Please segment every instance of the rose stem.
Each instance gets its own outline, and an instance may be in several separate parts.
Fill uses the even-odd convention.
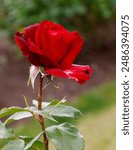
[[[43,86],[42,88],[43,84],[43,78],[40,72],[39,77],[39,81],[38,94],[38,110],[42,110],[42,90]],[[46,134],[44,131],[43,136],[43,142],[45,147],[44,150],[48,150],[48,140],[46,136]],[[45,132],[44,118],[41,116],[39,116],[40,124],[43,132],[44,130]]]

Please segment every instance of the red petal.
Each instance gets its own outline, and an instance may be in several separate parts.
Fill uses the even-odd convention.
[[[43,55],[42,57],[40,54],[39,59],[39,60],[41,64],[41,66],[46,67],[59,67],[59,64],[58,66],[57,62],[54,61],[50,58]]]
[[[29,26],[25,28],[24,29],[25,35],[27,39],[31,38],[29,39],[33,42],[35,42],[35,37],[36,31],[39,26],[39,24],[34,24]]]
[[[88,80],[90,79],[90,75],[92,72],[92,68],[91,68],[87,65],[75,65],[73,64],[70,68],[62,70],[61,69],[51,68],[45,68],[45,71],[49,74],[56,76],[65,78],[72,79],[80,83],[80,84],[84,83]]]
[[[66,54],[64,58],[63,60],[62,58],[61,66],[64,67],[68,67],[72,65],[70,64],[72,64],[79,53],[83,44],[83,40],[79,34],[77,33],[79,32],[73,32],[73,34],[75,37],[75,38],[72,42],[69,48],[69,49]]]
[[[36,66],[50,67],[57,67],[59,66],[55,66],[57,65],[48,58],[42,55],[37,55],[39,54],[32,53],[32,54],[28,56],[28,59],[30,63]]]
[[[29,57],[30,63],[33,59],[34,63],[31,63],[35,65],[35,63],[40,65],[41,66],[47,67],[45,66],[50,67],[58,67],[58,65],[56,61],[53,60],[51,56],[45,56],[44,51],[39,49],[30,39],[28,40],[29,46],[30,51],[31,49],[32,54],[33,55]],[[36,63],[35,61],[36,58]]]
[[[41,66],[41,64],[39,60],[39,56],[36,54],[33,53],[27,57],[29,62],[34,65],[37,66]]]
[[[49,43],[48,34],[48,30],[45,28],[43,28],[41,32],[42,32],[41,35],[41,40],[40,38],[41,42],[42,48],[45,54],[46,55],[50,54],[51,56],[51,53],[49,51]],[[52,46],[52,45],[51,44],[51,46]]]
[[[55,30],[49,30],[48,32],[49,46],[50,44],[49,49],[50,53],[54,55],[55,60],[57,60],[59,62],[63,59],[68,50],[71,43],[74,39],[74,37],[72,33],[68,31],[61,27],[61,29],[61,30],[56,27],[60,27],[61,26],[56,26],[59,24],[56,24]]]
[[[31,52],[41,55],[43,55],[43,51],[38,48],[29,38],[28,40],[29,48]]]
[[[43,27],[39,26],[36,32],[35,39],[35,41],[36,45],[40,48],[42,48],[41,43],[41,32],[42,28]]]
[[[42,49],[42,42],[41,44],[42,32],[43,28],[49,28],[53,23],[54,22],[50,21],[44,20],[46,21],[42,21],[39,26],[36,32],[35,39],[35,41],[36,45]],[[46,44],[47,44],[47,43],[46,42]]]
[[[47,57],[48,60],[52,60],[48,63],[51,64],[53,63],[54,64],[49,66],[58,66],[58,62],[56,61],[58,61],[55,56],[55,54],[52,50],[51,52],[51,48],[55,49],[54,48],[54,44],[53,46],[51,42],[50,44],[50,40],[51,36],[50,38],[48,34],[48,29],[47,28],[43,28],[42,31],[42,35],[41,40],[42,50],[45,57]],[[60,44],[59,42],[58,45]]]
[[[14,34],[14,38],[21,51],[23,52],[23,55],[28,56],[30,53],[29,47],[27,42],[24,38],[24,34],[22,33],[17,32],[17,33]]]

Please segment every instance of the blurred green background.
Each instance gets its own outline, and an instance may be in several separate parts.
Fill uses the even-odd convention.
[[[92,31],[92,27],[94,29],[97,24],[105,22],[115,16],[115,0],[30,0],[26,1],[20,0],[1,0],[0,11],[0,28],[12,36],[15,31],[18,30],[23,27],[34,23],[39,22],[45,19],[51,19],[56,22],[60,23],[68,27],[69,28],[75,29],[79,29],[82,31]]]
[[[71,31],[76,30],[83,36],[85,43],[81,52],[75,63],[80,64],[89,64],[94,70],[90,81],[82,85],[80,85],[73,81],[64,79],[55,78],[54,85],[61,87],[57,89],[50,85],[44,92],[44,99],[62,99],[65,95],[68,100],[70,105],[72,105],[79,109],[86,115],[76,123],[85,138],[86,144],[85,150],[115,150],[115,76],[115,12],[115,0],[26,0],[28,1],[20,0],[0,0],[0,84],[1,82],[0,91],[0,108],[12,106],[12,105],[19,106],[25,106],[22,96],[24,94],[31,103],[31,99],[37,99],[37,90],[36,88],[34,94],[31,88],[26,86],[30,64],[27,61],[22,55],[15,44],[13,37],[14,32],[23,30],[22,29],[26,26],[46,19],[54,21],[63,25]],[[11,126],[16,126],[18,134],[36,135],[39,130],[38,126],[33,120],[26,122],[26,126],[25,126],[17,122]],[[2,146],[2,141],[0,141],[0,149]],[[54,150],[53,146],[51,145],[51,150]],[[22,126],[19,130],[18,127]]]

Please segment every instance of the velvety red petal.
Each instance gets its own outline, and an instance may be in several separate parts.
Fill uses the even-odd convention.
[[[41,49],[42,49],[41,40],[41,38],[42,26],[39,25],[39,27],[37,29],[35,37],[35,42],[37,46]]]
[[[69,48],[69,49],[62,60],[61,65],[63,67],[68,67],[72,65],[70,64],[72,64],[79,53],[84,42],[80,35],[79,36],[78,32],[73,32],[73,34],[75,37],[75,38],[72,42]]]
[[[50,66],[58,66],[57,63],[58,65],[58,60],[56,59],[55,54],[52,50],[51,52],[51,46],[54,50],[54,44],[53,46],[50,42],[50,38],[48,34],[48,29],[47,28],[43,28],[42,31],[42,35],[41,39],[42,45],[41,43],[42,47],[42,50],[44,55],[47,59],[51,61],[52,62],[48,62],[52,64],[52,63],[54,64]]]
[[[60,66],[56,63],[58,62],[56,62],[49,57],[43,56],[45,55],[41,56],[40,54],[39,59],[39,60],[41,64],[41,66],[46,67],[58,67]]]
[[[54,64],[56,63],[51,62],[53,61],[48,58],[42,55],[38,55],[38,54],[33,53],[27,57],[30,63],[36,66],[50,67],[58,67],[58,66]]]
[[[31,60],[35,62],[35,58],[37,63],[38,62],[37,64],[41,65],[39,66],[48,67],[59,67],[59,66],[56,61],[53,60],[51,56],[46,56],[43,50],[41,50],[29,39],[28,41],[30,51],[31,49],[32,55],[28,58]],[[35,63],[34,64],[35,66]]]
[[[43,51],[38,48],[29,38],[28,40],[29,48],[31,52],[41,55],[43,55]]]
[[[61,28],[63,30],[61,30],[57,28],[57,23],[56,25],[56,29],[54,30],[49,30],[48,32],[49,46],[49,50],[51,54],[53,54],[55,59],[60,63],[61,59],[62,60],[69,49],[69,45],[70,45],[74,38],[73,34],[72,33]]]
[[[42,21],[37,29],[35,37],[35,42],[37,46],[41,49],[42,49],[42,44],[41,40],[42,36],[42,32],[43,28],[49,29],[48,28],[53,25],[53,22],[51,21],[44,20],[46,21]],[[47,43],[46,42],[46,44],[47,44]]]
[[[48,35],[48,31],[45,27],[44,29],[43,27],[41,35],[41,40],[40,38],[41,42],[42,48],[44,52],[45,55],[50,55],[48,54],[52,55],[51,54],[49,51],[49,42]],[[52,46],[52,45],[51,44],[51,46]]]
[[[34,65],[37,66],[41,66],[42,65],[39,59],[39,55],[38,55],[34,53],[31,54],[27,57],[29,62]]]
[[[27,39],[31,38],[29,39],[33,42],[35,42],[35,37],[36,31],[39,26],[39,24],[34,24],[29,26],[25,28],[24,27],[24,32]]]
[[[24,35],[25,34],[21,33],[18,32],[14,34],[14,38],[16,42],[17,46],[18,45],[24,56],[28,56],[30,53],[29,47],[27,42],[24,37]]]
[[[86,82],[86,81],[90,79],[90,75],[92,72],[92,68],[91,68],[87,65],[75,65],[73,64],[70,68],[62,70],[61,69],[51,68],[45,68],[45,71],[49,74],[56,76],[65,78],[72,79],[76,81],[81,84]]]

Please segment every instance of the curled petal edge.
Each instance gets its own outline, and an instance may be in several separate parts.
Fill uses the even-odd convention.
[[[65,78],[72,79],[81,84],[85,83],[86,81],[90,79],[90,75],[93,71],[91,67],[87,65],[75,65],[73,64],[70,68],[64,69],[62,70],[58,68],[45,68],[46,73],[59,77]]]

